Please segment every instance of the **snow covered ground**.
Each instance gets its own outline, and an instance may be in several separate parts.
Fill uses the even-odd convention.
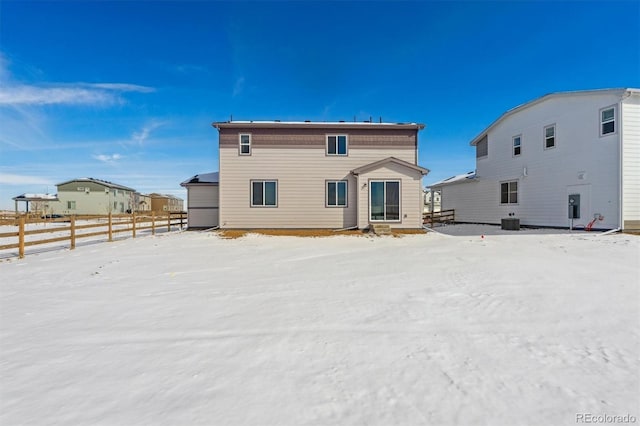
[[[577,414],[640,416],[640,343],[639,238],[626,235],[596,236],[592,234],[449,236],[434,233],[393,238],[350,237],[310,238],[251,236],[229,241],[209,233],[168,233],[163,235],[84,246],[73,251],[60,250],[0,261],[0,424],[148,425],[416,425],[551,425],[576,424]]]

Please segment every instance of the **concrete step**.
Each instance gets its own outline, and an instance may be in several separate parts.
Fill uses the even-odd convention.
[[[391,235],[392,233],[390,225],[386,224],[372,224],[371,227],[372,231],[377,235]]]

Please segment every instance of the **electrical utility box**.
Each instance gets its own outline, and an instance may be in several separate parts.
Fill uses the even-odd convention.
[[[572,194],[568,196],[568,219],[580,219],[580,194]]]

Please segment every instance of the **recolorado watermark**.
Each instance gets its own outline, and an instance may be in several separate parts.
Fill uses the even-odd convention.
[[[629,414],[621,415],[600,414],[584,413],[576,413],[576,423],[591,424],[630,424],[637,423],[637,417]]]

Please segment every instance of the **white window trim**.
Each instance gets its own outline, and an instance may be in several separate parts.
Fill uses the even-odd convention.
[[[348,156],[349,150],[349,139],[347,134],[327,134],[325,138],[325,155],[328,156],[334,157],[335,156],[342,156],[340,157]],[[342,137],[341,136],[345,137],[345,153],[340,155],[337,151],[338,151],[338,137]],[[334,154],[329,153],[329,137],[334,137],[336,138],[336,153]]]
[[[348,208],[349,186],[347,180],[325,180],[325,207],[330,208]],[[329,204],[329,195],[328,186],[331,182],[336,184],[343,183],[345,184],[345,204],[343,205],[338,204],[337,193],[336,194],[336,204],[334,205]]]
[[[370,223],[402,223],[402,181],[399,179],[370,179],[368,182],[368,218]],[[374,182],[382,182],[385,184],[384,187],[385,192],[384,201],[386,207],[386,184],[388,182],[398,182],[399,186],[398,215],[398,220],[386,220],[386,208],[385,209],[385,219],[381,220],[375,220],[371,218],[371,184]]]
[[[512,155],[513,157],[517,157],[522,155],[522,135],[520,134],[512,137]],[[518,147],[520,148],[520,153],[516,154],[515,151],[516,151],[515,140],[518,139],[519,139],[519,143]]]
[[[238,147],[238,151],[239,155],[244,156],[251,156],[252,148],[252,134],[250,133],[241,133],[239,134]],[[249,143],[247,144],[243,144],[242,141],[242,137],[244,136],[248,136],[249,138]],[[244,145],[249,147],[249,152],[247,153],[243,153],[242,150],[242,146]]]
[[[250,179],[250,208],[277,208],[279,199],[278,194],[278,179]],[[275,183],[275,205],[269,205],[265,204],[265,198],[264,196],[265,192],[264,187],[266,182],[271,182]],[[263,193],[263,204],[253,204],[253,184],[258,182],[262,183]]]
[[[518,179],[511,179],[513,180],[509,180],[501,181],[499,183],[499,204],[502,206],[509,206],[518,205],[520,200],[520,183]],[[517,185],[516,196],[518,201],[514,203],[509,202],[505,203],[502,202],[502,186],[503,184],[507,184],[514,183],[514,181]],[[509,187],[508,194],[509,195],[510,195],[512,191],[511,191]]]
[[[616,105],[612,105],[607,107],[599,109],[598,124],[599,122],[599,133],[600,137],[605,137],[617,134],[618,130],[618,115]],[[602,114],[604,111],[613,109],[613,120],[603,121],[602,118]],[[609,133],[603,134],[603,125],[610,122],[614,122],[614,131]]]
[[[546,150],[555,149],[557,145],[557,132],[556,123],[554,123],[543,127],[543,149]],[[546,134],[546,130],[549,128],[553,128],[554,129],[553,133],[554,145],[550,147],[547,147],[547,140],[548,138]]]

